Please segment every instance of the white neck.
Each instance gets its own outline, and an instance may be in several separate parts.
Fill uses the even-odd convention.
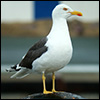
[[[66,19],[62,18],[58,18],[60,19],[56,18],[58,19],[53,18],[53,24],[50,32],[48,36],[49,37],[50,37],[54,38],[52,37],[57,38],[67,38],[67,40],[70,40],[70,37],[67,23]]]

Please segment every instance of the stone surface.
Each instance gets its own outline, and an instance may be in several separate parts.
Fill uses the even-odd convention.
[[[29,96],[23,99],[86,99],[78,95],[72,93],[64,92],[58,92],[56,93],[47,94],[39,93],[28,95]]]

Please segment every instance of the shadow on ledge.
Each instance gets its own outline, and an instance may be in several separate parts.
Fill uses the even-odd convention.
[[[23,99],[86,99],[78,95],[66,92],[56,92],[58,93],[54,93],[48,94],[38,93],[30,95],[27,95],[29,96]]]

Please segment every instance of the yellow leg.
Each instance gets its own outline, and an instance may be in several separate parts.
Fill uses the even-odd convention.
[[[46,88],[45,82],[46,76],[45,78],[44,72],[42,76],[43,84],[43,93],[46,94],[53,93],[51,91],[47,91]]]
[[[52,76],[52,80],[53,84],[52,92],[57,92],[55,89],[55,76],[53,72]]]
[[[63,91],[56,91],[55,88],[55,74],[53,72],[52,76],[52,80],[53,84],[52,92],[65,92]]]

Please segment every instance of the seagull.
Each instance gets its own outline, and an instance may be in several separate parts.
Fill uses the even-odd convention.
[[[52,14],[52,20],[53,24],[52,25],[51,30],[47,36],[41,39],[31,47],[28,51],[22,58],[21,62],[15,65],[8,69],[5,70],[8,72],[16,72],[15,74],[10,77],[13,78],[23,78],[33,72],[41,73],[42,74],[43,86],[43,93],[45,94],[57,92],[55,89],[55,72],[65,67],[70,61],[72,57],[73,49],[70,36],[68,27],[67,22],[66,20],[71,16],[73,15],[82,16],[82,13],[78,11],[75,11],[67,5],[63,4],[59,4],[53,9]],[[52,82],[53,86],[52,87],[52,91],[47,91],[46,88],[45,81],[46,79],[45,74],[49,74],[47,73],[52,73]]]

